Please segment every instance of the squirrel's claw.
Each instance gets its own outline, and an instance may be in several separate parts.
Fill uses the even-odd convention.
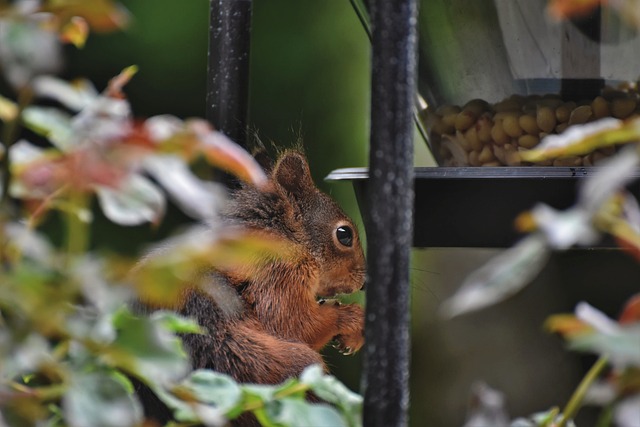
[[[332,347],[336,349],[340,353],[343,355],[347,356],[355,354],[356,350],[349,346],[345,345],[342,341],[339,336],[332,342]]]

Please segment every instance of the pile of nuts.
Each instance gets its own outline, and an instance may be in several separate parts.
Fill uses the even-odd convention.
[[[557,95],[534,95],[526,96],[514,95],[493,105],[483,100],[475,99],[462,106],[445,105],[434,110],[428,107],[419,114],[429,133],[431,147],[441,166],[516,166],[533,165],[521,160],[520,152],[536,147],[546,135],[561,133],[570,126],[609,117],[624,119],[640,114],[640,95],[634,84],[621,89],[604,88],[601,95],[589,101],[578,102],[564,101]],[[612,146],[581,156],[572,156],[536,163],[537,166],[591,166],[616,151]]]

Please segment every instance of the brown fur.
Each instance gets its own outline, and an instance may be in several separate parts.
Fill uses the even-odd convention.
[[[334,338],[338,341],[338,346],[345,350],[358,351],[363,343],[363,311],[359,305],[319,304],[316,297],[331,297],[340,293],[352,293],[362,288],[365,277],[365,262],[356,229],[352,222],[331,199],[314,186],[306,160],[299,152],[285,152],[271,172],[272,189],[268,192],[261,192],[252,188],[241,189],[235,196],[235,202],[227,212],[229,220],[248,228],[273,234],[290,242],[293,254],[292,258],[274,262],[245,277],[231,277],[232,285],[243,288],[241,295],[250,308],[251,315],[271,334],[277,337],[305,343],[315,350],[319,350]],[[334,236],[335,228],[344,225],[353,229],[353,246],[345,247],[337,242]]]
[[[275,166],[266,168],[270,175],[269,189],[261,191],[251,186],[243,186],[234,193],[231,204],[224,214],[224,220],[230,227],[238,226],[249,232],[265,234],[287,242],[287,255],[258,267],[212,272],[208,289],[189,291],[180,313],[196,318],[207,333],[203,335],[187,334],[182,338],[195,368],[207,368],[230,375],[237,381],[265,384],[276,384],[300,374],[304,368],[312,364],[325,365],[318,351],[334,339],[339,349],[347,354],[356,351],[363,345],[363,309],[355,304],[341,305],[332,301],[318,302],[318,297],[331,297],[339,293],[351,293],[362,288],[365,276],[365,263],[356,228],[352,222],[328,196],[318,190],[312,180],[306,160],[300,152],[290,151],[283,153]],[[353,232],[352,246],[341,245],[336,236],[337,227],[349,227]],[[223,307],[241,307],[237,312],[230,313]],[[226,295],[234,301],[219,301],[219,295]],[[252,422],[250,418],[244,417],[237,425]]]

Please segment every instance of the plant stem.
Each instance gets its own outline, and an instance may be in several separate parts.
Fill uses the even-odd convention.
[[[88,203],[88,198],[86,194],[78,190],[72,189],[69,194],[69,201],[71,206],[76,207],[66,212],[67,232],[67,254],[71,256],[84,253],[88,248],[88,225],[86,219],[82,218],[83,212],[87,209]]]
[[[44,401],[53,400],[60,398],[65,392],[68,387],[64,384],[56,384],[47,386],[32,388],[19,383],[14,382],[10,382],[9,384],[11,388],[15,390],[22,395],[31,396]]]
[[[561,419],[555,427],[564,427],[568,421],[575,417],[582,405],[585,395],[589,388],[601,373],[606,366],[608,361],[608,357],[604,355],[598,359],[590,369],[577,387],[563,411]]]

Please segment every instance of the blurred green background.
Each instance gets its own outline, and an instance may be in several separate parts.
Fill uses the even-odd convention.
[[[557,256],[531,287],[512,300],[488,310],[448,322],[436,317],[439,305],[471,270],[486,261],[495,250],[433,249],[414,251],[412,274],[413,333],[411,426],[460,426],[463,421],[471,383],[480,379],[505,392],[511,415],[520,416],[564,404],[589,360],[565,351],[560,340],[544,332],[541,325],[548,314],[572,310],[578,300],[584,299],[614,315],[624,296],[636,288],[637,266],[619,254],[609,254],[604,261],[582,251]],[[369,111],[369,41],[347,0],[302,1],[290,0],[254,0],[251,64],[250,125],[264,141],[287,147],[302,137],[317,184],[334,196],[350,215],[361,221],[352,190],[347,183],[324,183],[323,178],[333,169],[366,165]],[[65,77],[88,76],[100,88],[126,65],[137,64],[141,70],[127,88],[136,116],[170,113],[181,117],[204,116],[205,104],[208,4],[206,0],[123,1],[133,16],[132,26],[123,33],[91,36],[84,50],[69,49]],[[97,244],[128,252],[172,232],[186,219],[173,209],[168,221],[161,228],[139,227],[125,230],[102,220],[94,235]],[[360,356],[345,358],[327,349],[328,362],[334,373],[352,389],[359,390]],[[423,142],[416,139],[416,164],[431,164]],[[622,283],[617,292],[611,292],[610,283]]]

